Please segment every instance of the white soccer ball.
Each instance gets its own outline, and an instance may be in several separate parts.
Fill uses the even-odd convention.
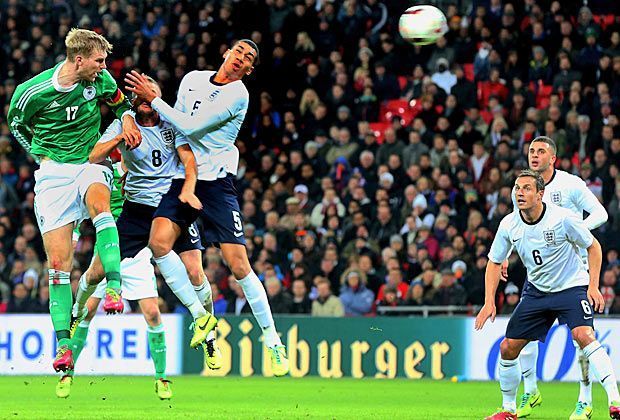
[[[426,45],[435,43],[437,39],[444,35],[448,30],[447,20],[442,11],[435,7],[430,5],[421,5],[408,8],[401,16],[399,20],[399,31],[402,37],[407,41],[415,45]]]

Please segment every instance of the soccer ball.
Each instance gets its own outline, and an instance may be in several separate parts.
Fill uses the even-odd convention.
[[[408,8],[401,16],[399,20],[399,31],[402,37],[407,41],[415,45],[426,45],[434,43],[448,31],[447,20],[444,14],[436,7],[429,5],[421,5]]]

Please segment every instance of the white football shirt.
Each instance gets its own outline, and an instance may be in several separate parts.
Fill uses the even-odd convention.
[[[580,218],[583,218],[585,210],[589,215],[584,221],[587,228],[591,230],[598,228],[608,220],[608,215],[604,207],[581,178],[561,170],[555,170],[550,182],[546,184],[543,197],[543,202],[554,204],[571,211]],[[513,208],[517,210],[516,197],[514,188],[513,186],[512,196]],[[587,252],[581,249],[581,255],[584,262],[587,266]]]
[[[546,184],[543,197],[543,202],[547,203],[551,203],[570,210],[583,219],[583,211],[589,212],[589,216],[585,220],[586,226],[591,230],[596,229],[607,221],[608,217],[606,210],[596,197],[581,178],[561,170],[555,170],[551,180]],[[513,208],[517,209],[515,192],[513,186],[512,196]]]
[[[184,170],[177,156],[175,142],[177,135],[173,126],[163,120],[156,127],[144,127],[135,122],[142,135],[142,142],[138,147],[128,151],[123,142],[118,145],[128,172],[125,184],[126,200],[154,207],[158,206],[162,196],[168,191],[173,177],[177,173],[179,165]],[[99,143],[106,143],[122,132],[122,123],[117,119],[111,123],[99,141]]]
[[[589,274],[580,254],[580,249],[587,249],[593,242],[594,238],[581,219],[569,210],[550,203],[543,203],[544,207],[543,214],[537,222],[530,224],[523,219],[519,210],[513,212],[503,218],[500,224],[488,256],[490,261],[499,264],[505,260],[513,247],[517,252],[526,268],[528,281],[541,291],[546,292],[558,292],[572,287],[589,285]]]
[[[195,156],[198,168],[198,179],[209,181],[225,177],[229,174],[237,175],[239,156],[238,150],[234,144],[247,112],[249,97],[248,91],[241,80],[222,85],[213,81],[216,71],[192,71],[182,78],[177,95],[177,100],[174,108],[170,107],[160,97],[152,101],[153,108],[159,112],[162,117],[171,123],[186,137],[185,142],[178,142],[176,145],[189,144]],[[185,173],[180,171],[176,177],[183,178]]]

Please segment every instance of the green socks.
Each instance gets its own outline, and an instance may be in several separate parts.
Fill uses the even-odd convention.
[[[165,334],[163,324],[153,327],[148,325],[147,332],[150,352],[155,368],[155,379],[165,379],[166,359],[166,349]]]
[[[121,260],[120,256],[119,237],[116,225],[112,214],[108,212],[103,212],[97,216],[92,220],[96,231],[96,248],[106,275],[107,287],[120,290],[121,286],[120,267]]]
[[[53,325],[60,346],[69,344],[70,340],[70,328],[72,301],[73,297],[70,282],[70,273],[53,269],[48,270],[50,300],[49,301],[49,307]]]
[[[77,361],[85,345],[86,338],[87,338],[90,321],[82,321],[78,326],[72,338],[71,347],[73,354],[74,365],[77,364]],[[73,376],[74,372],[72,369],[71,371],[67,372],[67,375]]]

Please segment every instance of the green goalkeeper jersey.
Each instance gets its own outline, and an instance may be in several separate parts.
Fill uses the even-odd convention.
[[[118,87],[115,80],[106,69],[92,82],[83,80],[70,87],[59,86],[58,77],[61,67],[66,62],[61,62],[54,67],[41,73],[18,86],[12,96],[8,116],[10,130],[23,147],[36,158],[45,156],[57,162],[80,164],[86,162],[89,154],[100,137],[99,133],[101,118],[99,102],[104,101],[110,106],[119,118],[130,108],[130,104]]]

